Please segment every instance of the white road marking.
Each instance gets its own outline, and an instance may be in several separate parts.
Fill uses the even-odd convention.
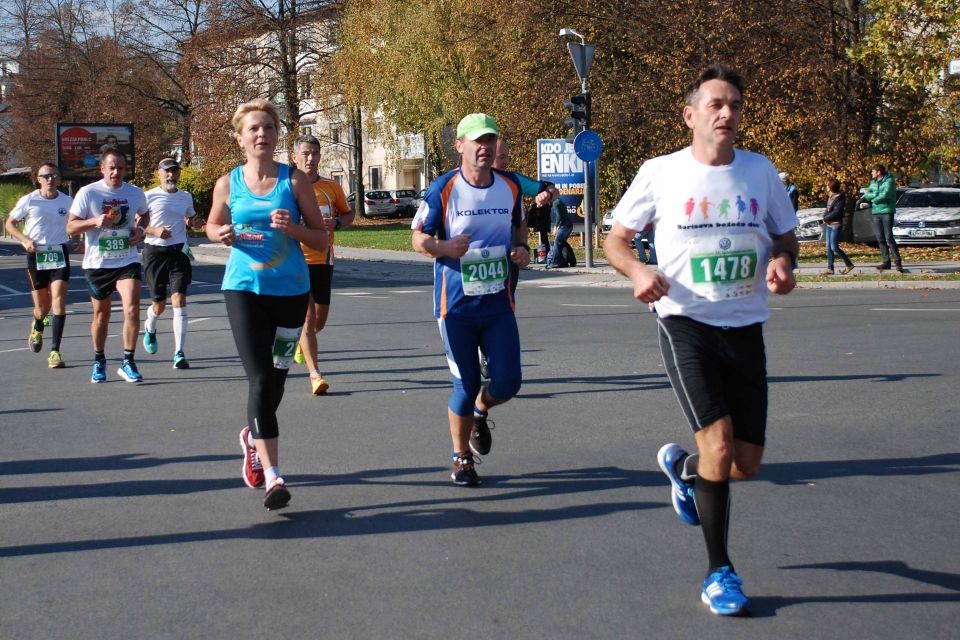
[[[209,317],[204,317],[200,318],[192,319],[188,320],[188,324],[192,324],[201,322],[206,321],[210,319]]]
[[[570,288],[574,285],[560,284],[551,284],[549,285],[534,285],[538,288],[549,289]]]
[[[885,312],[892,311],[904,311],[927,312],[955,312],[960,311],[960,309],[924,308],[872,308],[871,311],[881,311]]]
[[[7,353],[21,351],[25,351],[29,349],[27,348],[14,348],[16,349],[11,349],[0,351],[0,353]]]
[[[571,307],[612,308],[639,308],[639,305],[621,304],[587,304],[565,303],[561,303],[560,307],[561,306]]]
[[[423,293],[423,291],[421,290],[393,290],[389,293],[400,294],[419,293]]]
[[[373,294],[367,292],[335,292],[334,295],[343,296],[369,296]]]

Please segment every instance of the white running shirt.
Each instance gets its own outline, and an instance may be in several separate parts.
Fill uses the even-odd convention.
[[[15,221],[25,221],[24,234],[36,244],[41,245],[61,245],[68,242],[68,235],[66,231],[67,216],[73,201],[67,194],[57,191],[56,198],[46,199],[38,189],[18,199],[10,214],[10,218]]]
[[[659,316],[682,315],[710,325],[737,327],[765,321],[769,318],[765,277],[772,243],[771,234],[781,235],[796,228],[797,217],[772,163],[762,155],[737,149],[732,164],[720,166],[703,165],[694,158],[691,147],[649,160],[643,164],[632,184],[614,210],[614,219],[623,226],[636,231],[654,223],[659,270],[670,284],[669,293],[655,304]]]
[[[170,227],[171,236],[165,240],[148,234],[145,238],[145,243],[158,246],[167,246],[188,242],[184,218],[196,216],[193,204],[193,198],[190,193],[179,189],[172,193],[168,193],[159,186],[144,192],[149,210],[149,219],[147,226],[158,228],[166,226]]]
[[[140,255],[135,246],[129,246],[129,235],[135,223],[136,216],[147,213],[147,206],[144,192],[139,188],[124,181],[117,190],[110,187],[101,180],[81,188],[78,192],[69,213],[80,219],[88,219],[112,210],[118,217],[113,227],[101,229],[95,228],[85,232],[86,249],[82,265],[84,269],[117,268],[140,262]],[[122,251],[124,234],[127,238],[127,249]]]

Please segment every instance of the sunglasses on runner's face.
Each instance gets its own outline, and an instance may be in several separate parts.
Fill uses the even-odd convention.
[[[59,178],[59,174],[53,173],[49,174],[38,174],[38,179],[54,179]]]

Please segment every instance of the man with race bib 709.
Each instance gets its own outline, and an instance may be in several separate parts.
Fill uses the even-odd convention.
[[[139,328],[139,314],[141,275],[140,257],[136,247],[143,237],[142,229],[135,224],[137,215],[147,214],[146,199],[142,190],[124,181],[126,162],[124,155],[115,149],[107,149],[101,157],[100,168],[103,179],[79,189],[69,213],[67,228],[69,234],[85,233],[85,249],[83,266],[93,309],[91,333],[95,353],[91,377],[92,384],[106,382],[106,361],[104,351],[111,311],[111,297],[115,291],[120,294],[124,317],[122,333],[124,356],[118,375],[128,382],[141,383],[143,379],[137,368],[134,357]]]
[[[708,553],[708,569],[700,597],[716,615],[744,615],[750,606],[727,552],[730,479],[746,479],[758,473],[765,442],[767,411],[767,377],[762,325],[769,317],[766,293],[787,294],[796,286],[792,271],[799,248],[793,232],[798,220],[773,164],[765,156],[733,148],[740,121],[744,82],[739,74],[719,64],[706,68],[685,92],[684,122],[693,132],[692,146],[645,162],[614,211],[615,223],[603,246],[610,264],[633,281],[635,299],[656,305],[660,346],[667,375],[693,431],[698,453],[688,455],[678,444],[663,445],[656,458],[670,481],[673,506],[684,523],[701,526]],[[655,270],[635,259],[629,246],[635,234],[652,223],[656,232],[659,269]]]
[[[519,182],[513,173],[493,170],[499,130],[492,116],[477,112],[464,117],[457,126],[456,148],[461,157],[461,166],[436,179],[431,185],[412,224],[412,248],[435,258],[434,308],[453,380],[453,390],[448,405],[448,417],[453,449],[453,483],[464,487],[481,483],[474,467],[479,460],[473,454],[487,454],[491,445],[489,409],[514,397],[521,386],[520,346],[511,287],[511,263],[522,269],[530,260]],[[491,381],[482,387],[477,351],[479,347],[488,356]]]
[[[66,296],[69,284],[70,268],[66,222],[72,199],[58,190],[61,180],[57,166],[51,163],[42,163],[35,175],[40,188],[20,198],[11,211],[5,223],[6,230],[23,245],[27,252],[27,266],[34,306],[32,322],[27,344],[34,353],[41,351],[44,329],[43,320],[52,309],[53,338],[47,364],[51,368],[61,368],[65,366],[60,354],[60,347],[66,315]],[[15,225],[19,222],[25,223],[22,233]]]

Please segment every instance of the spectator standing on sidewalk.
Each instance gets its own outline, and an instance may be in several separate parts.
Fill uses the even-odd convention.
[[[791,203],[795,212],[798,211],[799,205],[799,195],[797,187],[791,180],[790,175],[786,172],[780,172],[779,177],[784,186]]]
[[[895,180],[882,164],[876,164],[871,171],[871,181],[862,197],[864,201],[871,203],[871,220],[874,232],[881,251],[881,264],[876,267],[880,271],[890,269],[892,256],[894,270],[903,273],[901,257],[892,231],[897,197]]]
[[[846,199],[841,190],[841,183],[835,178],[829,181],[827,189],[828,195],[827,205],[823,218],[825,229],[827,268],[820,275],[834,275],[834,253],[843,260],[845,267],[841,272],[843,276],[853,271],[854,265],[847,255],[839,246],[839,237],[842,230]]]
[[[558,198],[553,202],[552,209],[557,217],[557,226],[555,232],[555,238],[552,246],[547,258],[547,266],[552,268],[569,266],[562,256],[562,248],[566,243],[573,229],[573,224],[571,216],[565,203]]]

